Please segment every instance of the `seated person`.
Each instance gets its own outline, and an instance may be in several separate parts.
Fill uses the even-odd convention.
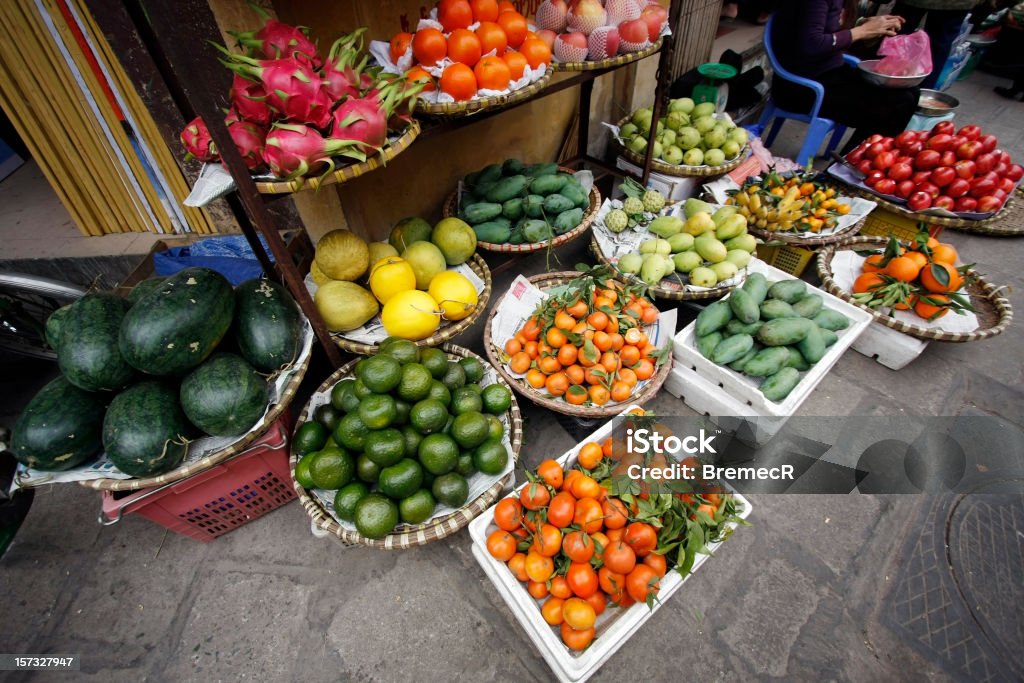
[[[915,112],[919,96],[919,88],[896,89],[879,87],[868,82],[858,73],[858,69],[843,63],[843,52],[855,42],[898,34],[903,22],[902,18],[890,15],[874,16],[855,26],[857,1],[851,0],[794,0],[782,4],[774,16],[772,40],[776,56],[781,65],[796,75],[814,80],[822,84],[825,92],[819,115],[856,130],[842,150],[847,152],[873,133],[894,136],[904,130]],[[813,105],[814,93],[808,88],[776,77],[773,82],[773,96],[779,107],[795,112],[808,112]]]

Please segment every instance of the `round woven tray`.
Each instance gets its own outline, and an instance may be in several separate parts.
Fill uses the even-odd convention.
[[[846,185],[851,193],[878,203],[878,207],[917,221],[939,226],[966,230],[974,232],[983,232],[995,222],[1002,221],[1015,202],[1012,195],[998,212],[989,218],[977,220],[958,218],[949,218],[912,211],[883,197],[853,185]]]
[[[542,77],[526,86],[507,94],[475,99],[466,101],[439,103],[429,103],[418,98],[414,109],[414,113],[442,117],[459,117],[469,115],[479,111],[503,108],[529,99],[541,92],[547,85],[551,78],[552,70],[548,69]]]
[[[858,234],[863,227],[867,216],[842,230],[827,234],[808,237],[788,232],[774,232],[748,226],[748,232],[767,241],[779,241],[791,246],[816,249],[829,244],[835,244]]]
[[[648,48],[636,52],[619,55],[603,60],[561,63],[552,61],[551,67],[554,72],[577,72],[595,70],[617,67],[643,59],[657,53],[661,48],[664,39],[660,39]]]
[[[1010,325],[1013,316],[1010,302],[1002,293],[1003,288],[988,283],[980,277],[966,288],[979,324],[977,329],[968,333],[952,333],[937,328],[931,329],[899,320],[855,301],[851,295],[836,284],[833,278],[831,263],[836,251],[884,248],[890,238],[877,236],[859,236],[849,238],[841,243],[824,247],[818,254],[817,268],[824,290],[871,313],[875,321],[892,329],[921,339],[951,342],[965,342],[982,340],[1000,334]]]
[[[477,247],[487,251],[509,253],[526,253],[543,250],[570,242],[583,234],[590,226],[599,211],[601,204],[601,196],[596,184],[591,190],[589,197],[590,203],[580,224],[575,228],[544,242],[520,244],[498,244],[478,241]],[[457,196],[457,190],[447,197],[442,209],[444,217],[456,216]],[[571,169],[561,167],[562,171],[572,173]]]
[[[153,477],[125,479],[96,479],[78,482],[83,486],[97,490],[120,491],[132,491],[169,484],[192,476],[208,469],[243,452],[265,433],[289,406],[305,376],[312,353],[307,353],[295,364],[295,372],[281,393],[278,403],[271,405],[265,416],[256,424],[252,430],[230,445],[203,458],[194,462],[189,462],[169,472]]]
[[[632,404],[642,405],[653,398],[657,393],[670,372],[672,362],[671,358],[665,361],[639,393],[633,395],[623,403],[608,403],[603,406],[578,406],[572,405],[561,399],[555,399],[529,386],[525,381],[510,374],[502,359],[503,349],[492,338],[491,324],[497,311],[501,305],[502,297],[493,308],[486,323],[483,340],[486,354],[503,379],[517,392],[537,404],[558,413],[580,418],[603,418],[618,415],[625,406]],[[528,279],[533,284],[544,291],[570,282],[580,276],[578,272],[569,271],[536,275]]]
[[[429,337],[415,342],[418,346],[437,346],[450,340],[475,323],[486,308],[492,289],[491,273],[486,263],[479,254],[475,254],[467,263],[473,271],[484,283],[484,290],[479,295],[477,304],[470,316],[458,321],[442,320],[441,325],[435,333]],[[333,334],[332,338],[339,347],[347,351],[362,355],[374,355],[379,347],[375,344],[368,344],[347,339],[337,334]]]
[[[294,470],[299,458],[293,452],[290,457],[290,470],[292,474],[292,484],[305,510],[311,517],[316,528],[336,537],[348,545],[364,545],[375,549],[396,550],[423,545],[446,537],[462,529],[473,519],[491,506],[514,481],[514,471],[497,481],[483,493],[454,512],[418,525],[402,527],[381,539],[368,539],[354,530],[343,527],[325,510],[319,501],[294,480]],[[508,412],[513,463],[517,461],[522,442],[523,422],[514,393],[511,406]],[[358,359],[354,359],[334,372],[318,388],[314,394],[324,393],[339,381],[351,375]],[[486,362],[483,358],[464,348],[453,344],[446,344],[443,348],[451,360],[470,357]],[[310,419],[310,406],[307,402],[296,424],[296,430]]]
[[[722,297],[738,285],[719,286],[706,290],[689,290],[684,287],[677,290],[659,286],[647,287],[648,292],[655,297],[660,299],[682,301],[692,300],[715,299]],[[591,242],[591,251],[599,263],[610,266],[614,271],[614,278],[622,282],[629,283],[641,282],[638,278],[623,273],[604,255],[596,238],[592,235]]]
[[[977,225],[959,225],[947,226],[953,229],[962,232],[1002,237],[1015,237],[1024,236],[1024,186],[1020,186],[1013,196],[993,219],[982,221]]]
[[[419,134],[421,130],[419,123],[413,120],[404,134],[389,144],[378,154],[369,158],[364,162],[357,162],[342,167],[323,177],[300,178],[288,181],[256,181],[256,187],[261,194],[286,194],[304,190],[315,190],[323,186],[347,182],[381,167],[409,147]]]
[[[745,144],[735,158],[719,166],[697,166],[675,165],[656,159],[651,159],[651,169],[662,174],[679,177],[714,177],[724,175],[739,166],[746,158],[750,149],[749,144]],[[626,158],[642,168],[645,160],[644,155],[631,151],[618,138],[613,136],[614,143],[619,146],[623,154]],[[628,122],[630,117],[626,116],[616,124],[620,129]]]

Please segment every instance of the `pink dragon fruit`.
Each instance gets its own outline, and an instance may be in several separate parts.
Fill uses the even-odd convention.
[[[613,26],[604,26],[596,29],[588,36],[588,45],[589,59],[594,60],[603,60],[614,56],[618,53],[620,38],[617,27]]]
[[[252,171],[264,165],[263,154],[267,129],[251,121],[241,119],[235,110],[231,110],[225,119],[225,123],[234,142],[247,167]]]
[[[264,24],[258,31],[236,32],[231,33],[242,47],[255,50],[266,59],[277,59],[299,55],[309,61],[318,69],[321,64],[316,45],[306,35],[307,29],[290,25],[271,18],[262,8],[250,2],[250,6],[264,19]]]
[[[223,63],[237,73],[252,80],[259,80],[267,94],[267,103],[272,111],[289,121],[311,125],[320,128],[326,127],[330,120],[330,110],[333,102],[319,73],[304,59],[295,57],[271,60],[259,61],[240,55],[229,53],[231,60]]]
[[[549,30],[559,33],[563,32],[566,26],[568,7],[564,0],[544,0],[537,9],[535,15],[535,21],[538,29]]]
[[[258,82],[251,81],[235,73],[229,95],[233,108],[241,118],[263,126],[269,125],[271,117],[271,111],[266,102],[266,92]]]
[[[263,158],[274,175],[288,180],[309,175],[313,171],[325,166],[324,174],[331,172],[334,167],[333,156],[346,156],[365,162],[365,155],[355,149],[357,142],[350,140],[326,139],[316,130],[308,126],[296,124],[276,124],[267,135],[263,154]]]
[[[605,7],[608,17],[607,24],[613,26],[617,26],[624,21],[634,20],[639,18],[641,13],[641,9],[634,0],[607,0]]]
[[[340,38],[333,44],[324,65],[325,86],[332,99],[337,100],[347,96],[359,96],[362,91],[362,72],[367,62],[366,57],[356,66],[363,43],[362,36],[366,29],[361,28],[356,31]]]
[[[570,31],[575,31],[587,35],[598,27],[606,24],[608,17],[607,12],[598,0],[580,0],[567,12],[567,26]]]
[[[588,51],[588,41],[587,36],[580,32],[570,32],[559,35],[555,40],[554,47],[554,56],[560,62],[580,62],[587,59]]]
[[[219,159],[216,146],[202,117],[196,117],[181,131],[180,140],[187,152],[186,158],[194,158],[200,161],[207,162],[215,161]]]

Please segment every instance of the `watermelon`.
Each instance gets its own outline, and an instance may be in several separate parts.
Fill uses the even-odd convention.
[[[71,308],[71,304],[60,307],[51,314],[46,321],[45,330],[45,337],[48,344],[53,350],[57,350],[59,346],[60,335],[62,330],[64,321]]]
[[[136,376],[136,370],[126,362],[118,348],[118,334],[129,304],[122,298],[110,293],[86,294],[72,305],[60,325],[58,353],[58,364],[64,376],[75,386],[88,391],[114,391],[122,389],[133,381]]]
[[[246,433],[261,419],[267,407],[268,391],[266,380],[244,359],[234,354],[218,352],[184,378],[180,390],[180,402],[187,417],[198,428],[213,436],[236,436]]]
[[[127,299],[132,306],[140,299],[153,291],[161,285],[167,279],[164,277],[151,277],[136,284],[127,295]]]
[[[117,395],[110,404],[103,422],[102,444],[108,458],[121,472],[136,477],[154,476],[172,470],[182,462],[188,450],[187,438],[193,430],[179,404],[177,387],[158,381],[147,381],[136,384]]]
[[[162,285],[140,298],[127,314],[121,326],[118,345],[127,362],[144,373],[160,376],[180,375],[202,363],[213,351],[231,325],[234,306],[234,292],[229,282],[217,272],[203,268],[188,268],[168,278]]]
[[[290,294],[278,283],[262,279],[253,279],[239,284],[236,288],[235,336],[241,353],[257,370],[267,373],[272,373],[293,362],[298,355],[300,347],[302,324],[298,310]]]
[[[106,404],[103,395],[84,391],[68,382],[66,378],[59,376],[45,386],[33,397],[16,422],[12,434],[11,449],[15,458],[26,466],[36,469],[54,471],[66,470],[87,462],[97,456],[102,449],[101,430]]]

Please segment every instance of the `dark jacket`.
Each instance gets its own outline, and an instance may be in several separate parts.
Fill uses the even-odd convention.
[[[852,44],[851,32],[841,28],[841,16],[844,4],[842,0],[790,0],[781,4],[773,19],[773,45],[777,58],[783,67],[798,75],[811,78],[842,65],[842,52]]]

